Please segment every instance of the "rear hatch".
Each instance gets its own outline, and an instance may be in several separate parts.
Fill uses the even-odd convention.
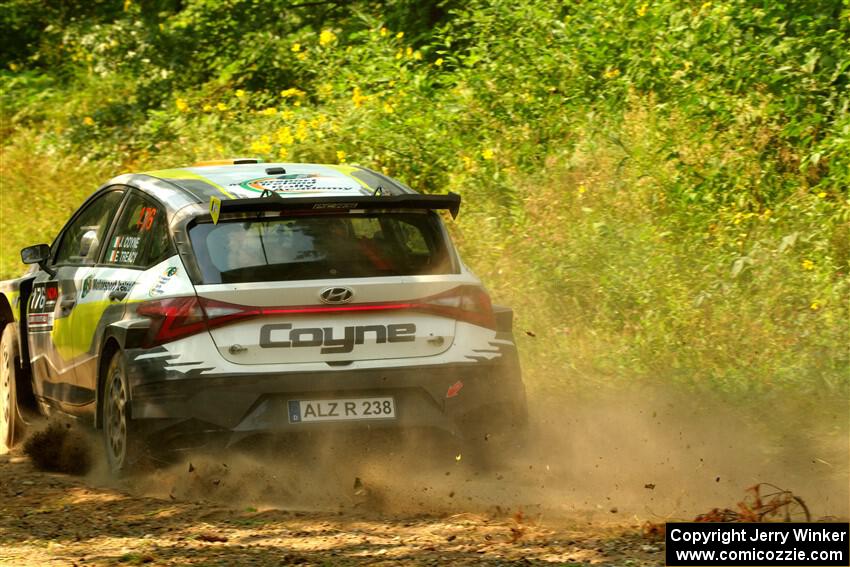
[[[454,341],[457,319],[476,318],[490,309],[486,294],[477,286],[464,284],[445,239],[439,216],[432,212],[363,212],[353,213],[243,216],[218,222],[197,224],[188,231],[203,283],[195,287],[206,316],[208,331],[222,356],[237,365],[351,361],[435,356],[447,350]]]

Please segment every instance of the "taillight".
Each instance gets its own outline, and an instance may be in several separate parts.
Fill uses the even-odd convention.
[[[147,317],[152,320],[145,343],[147,347],[157,345],[206,330],[206,320],[197,295],[144,302],[137,307],[137,314]]]
[[[489,296],[482,288],[475,286],[460,286],[442,294],[423,299],[421,303],[415,309],[424,311],[485,327],[495,329],[495,318]]]

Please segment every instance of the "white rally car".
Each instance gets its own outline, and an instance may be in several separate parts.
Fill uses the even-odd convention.
[[[33,267],[21,278],[0,283],[1,366],[0,396],[0,449],[19,440],[29,412],[70,414],[103,430],[107,457],[114,471],[127,469],[146,440],[215,434],[234,439],[260,434],[335,428],[431,428],[482,443],[489,433],[523,427],[527,405],[512,330],[512,310],[493,306],[482,284],[459,259],[437,209],[456,215],[461,201],[458,195],[421,195],[397,181],[369,169],[347,165],[267,164],[248,159],[118,176],[99,188],[75,213],[53,242],[24,248],[21,259]]]

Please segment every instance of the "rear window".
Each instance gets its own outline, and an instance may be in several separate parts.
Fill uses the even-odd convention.
[[[425,213],[318,215],[255,219],[198,224],[189,229],[190,238],[204,283],[235,283],[339,278],[435,274],[452,273],[453,268],[437,215]]]

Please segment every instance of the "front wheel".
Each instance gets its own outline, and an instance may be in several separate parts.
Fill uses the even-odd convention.
[[[105,451],[110,470],[114,474],[125,474],[134,465],[138,463],[140,455],[138,437],[135,433],[130,413],[130,394],[124,361],[120,351],[114,354],[109,364],[103,391],[103,432]]]
[[[0,454],[6,453],[18,442],[23,438],[24,430],[24,425],[17,399],[17,382],[21,374],[19,367],[20,352],[15,323],[9,323],[3,328],[0,340]]]

